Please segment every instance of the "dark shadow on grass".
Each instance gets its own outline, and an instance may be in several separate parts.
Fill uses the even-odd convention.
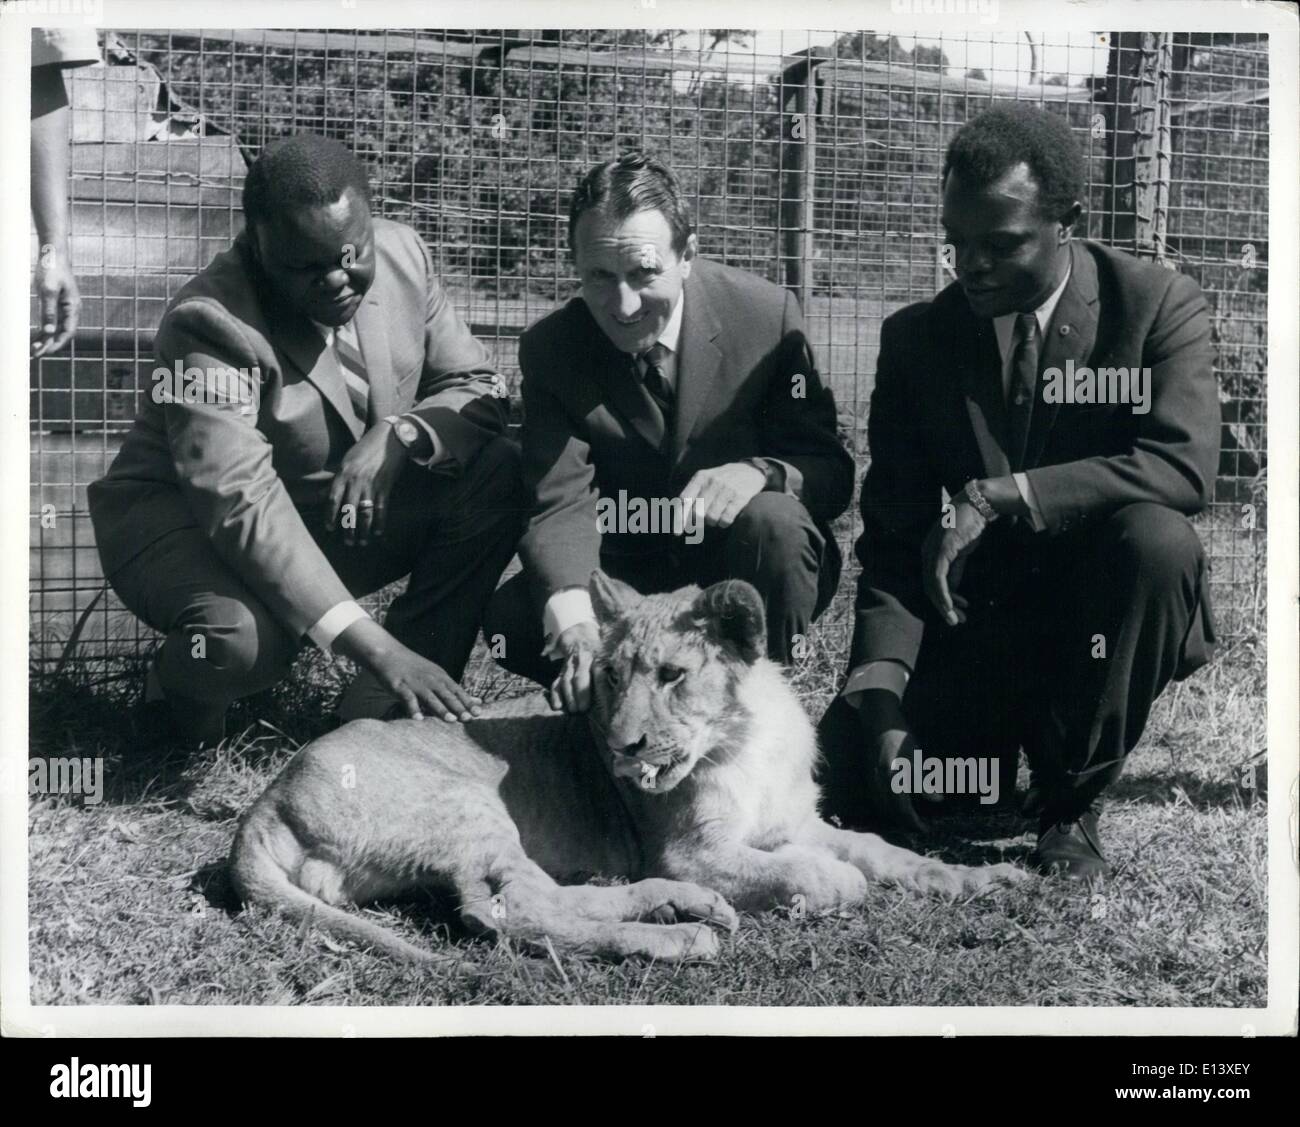
[[[193,784],[186,776],[191,756],[175,746],[142,746],[132,724],[133,699],[118,683],[107,689],[98,689],[74,678],[48,679],[33,685],[29,694],[29,758],[61,757],[104,760],[102,801],[110,805],[134,805],[145,799],[182,799]]]
[[[233,886],[228,862],[224,859],[203,865],[194,873],[189,886],[190,890],[202,896],[210,906],[232,917],[236,915],[243,909]]]
[[[926,834],[914,834],[869,824],[847,825],[843,828],[877,834],[893,844],[953,864],[977,865],[1024,862],[1033,847],[1032,831],[1036,830],[1036,823],[1018,814],[1021,795],[1013,793],[986,813],[976,806],[951,809],[925,817]],[[1010,841],[1010,839],[1024,839],[1007,844],[1005,849],[988,843],[993,840]]]
[[[1235,781],[1209,780],[1191,771],[1176,771],[1154,775],[1124,775],[1107,789],[1105,797],[1116,802],[1133,802],[1152,805],[1171,805],[1179,800],[1175,789],[1180,789],[1195,808],[1204,811],[1214,809],[1235,809],[1250,805],[1267,796],[1266,773],[1261,769],[1257,774],[1257,786],[1252,789],[1243,787]]]

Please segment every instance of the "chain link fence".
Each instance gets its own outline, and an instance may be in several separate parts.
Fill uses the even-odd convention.
[[[518,333],[577,290],[564,240],[569,190],[586,167],[634,146],[652,149],[678,169],[694,202],[702,252],[789,286],[802,300],[819,365],[836,391],[847,441],[865,466],[865,424],[882,319],[947,284],[939,222],[939,167],[951,133],[991,102],[1012,99],[1043,105],[1070,120],[1087,158],[1089,182],[1079,233],[1185,271],[1203,287],[1213,312],[1224,423],[1217,501],[1197,523],[1211,556],[1216,611],[1226,637],[1247,635],[1263,626],[1266,327],[1268,248],[1268,49],[1265,37],[1235,34],[1119,33],[923,38],[886,32],[602,31],[108,31],[102,32],[105,65],[71,72],[73,255],[85,305],[72,348],[31,364],[31,655],[34,676],[71,661],[102,664],[139,651],[149,635],[115,600],[102,579],[86,509],[85,486],[105,471],[150,384],[152,337],[169,298],[240,230],[239,192],[246,166],[269,140],[305,129],[341,139],[369,165],[378,213],[412,224],[428,242],[453,302],[516,386]],[[846,648],[852,573],[819,632],[831,649]],[[838,530],[847,549],[859,529],[849,515]]]

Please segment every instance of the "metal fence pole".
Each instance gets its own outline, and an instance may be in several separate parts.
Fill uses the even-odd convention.
[[[1170,33],[1144,33],[1135,91],[1133,132],[1134,140],[1134,165],[1133,170],[1135,239],[1138,253],[1152,254],[1162,265],[1166,260],[1166,239],[1170,189],[1172,136],[1170,93],[1172,50]]]
[[[815,153],[817,104],[815,61],[811,58],[802,58],[782,72],[782,103],[787,119],[783,124],[780,152],[781,162],[781,190],[780,219],[784,284],[796,294],[803,309],[808,310],[812,287]]]
[[[1133,196],[1134,138],[1133,130],[1136,89],[1138,83],[1136,61],[1140,52],[1140,32],[1112,32],[1107,69],[1105,113],[1106,117],[1108,166],[1101,219],[1103,241],[1121,249],[1133,250],[1136,246],[1135,209]]]

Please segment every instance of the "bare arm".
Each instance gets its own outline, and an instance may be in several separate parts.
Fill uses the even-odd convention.
[[[69,251],[68,152],[70,113],[61,67],[48,65],[32,69],[31,166],[32,211],[40,245],[35,279],[40,308],[40,326],[31,346],[31,356],[41,356],[60,350],[75,333],[81,299],[72,270]]]

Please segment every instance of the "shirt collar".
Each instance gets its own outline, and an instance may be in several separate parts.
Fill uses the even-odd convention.
[[[346,329],[345,340],[351,343],[355,347],[360,347],[357,343],[357,336],[354,318],[338,327],[324,324],[308,318],[311,323],[321,335],[328,347],[334,348],[336,332],[340,329]]]
[[[684,300],[685,293],[683,289],[679,294],[671,316],[657,342],[663,345],[675,354],[678,350],[683,318]]]
[[[1072,261],[1068,266],[1064,277],[1056,288],[1034,311],[1040,336],[1045,335],[1055,310],[1072,274]],[[1013,312],[993,318],[994,328],[1000,352],[1005,359],[1010,349],[1018,313]]]

